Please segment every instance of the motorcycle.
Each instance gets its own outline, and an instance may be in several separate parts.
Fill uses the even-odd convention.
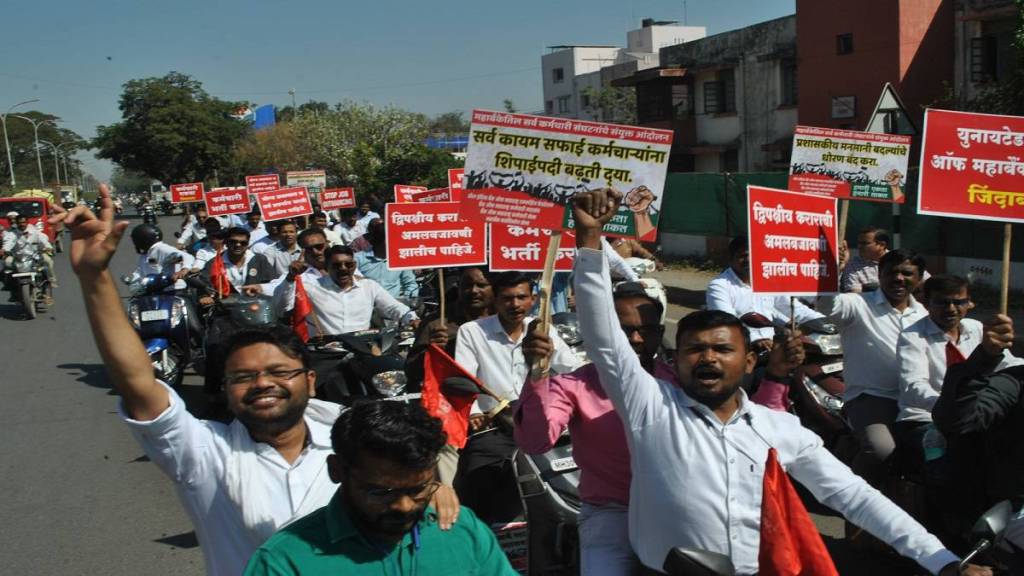
[[[161,210],[164,215],[173,215],[174,211],[174,204],[168,200],[165,199],[160,202],[160,206]]]
[[[39,313],[45,313],[52,300],[52,287],[45,273],[45,264],[39,254],[33,254],[29,256],[20,255],[16,256],[13,263],[13,268],[5,271],[5,283],[9,288],[13,295],[17,295],[27,316],[31,319],[35,319]]]
[[[173,276],[166,274],[150,274],[134,282],[126,276],[121,279],[130,286],[131,295],[128,306],[128,316],[142,340],[154,366],[156,377],[173,387],[179,387],[183,378],[185,369],[191,362],[201,374],[205,364],[199,338],[191,334],[189,318],[190,310],[185,299],[167,290],[176,284]]]
[[[668,306],[667,293],[663,284],[658,280],[645,275],[653,273],[656,269],[656,264],[654,260],[634,257],[625,258],[626,263],[630,266],[638,278],[637,282],[643,285],[644,290],[652,297],[656,298],[662,306],[662,313],[661,322],[664,323],[667,316]],[[622,282],[614,282],[617,285]]]
[[[580,332],[578,318],[575,312],[561,312],[552,315],[551,322],[559,336],[583,364],[590,363],[583,345],[583,339]]]
[[[376,328],[311,339],[307,345],[312,357],[313,365],[318,374],[317,385],[317,397],[349,406],[360,398],[376,398],[393,397],[404,391],[419,392],[421,382],[408,383],[404,371],[405,360],[401,352],[401,345],[408,340],[404,330],[396,326]]]
[[[154,209],[149,205],[145,205],[142,209],[141,213],[142,217],[143,223],[157,225],[157,217]]]

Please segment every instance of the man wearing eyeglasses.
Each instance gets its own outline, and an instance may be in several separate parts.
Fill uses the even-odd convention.
[[[326,458],[331,479],[342,484],[328,505],[282,529],[255,552],[245,572],[246,576],[317,574],[420,576],[470,574],[509,576],[516,574],[499,546],[494,533],[468,510],[463,510],[449,531],[440,530],[436,511],[427,503],[441,486],[436,471],[439,452],[446,442],[439,419],[431,418],[419,404],[386,402],[361,403],[341,414],[330,433],[333,453]]]
[[[316,378],[302,342],[289,330],[251,330],[238,333],[228,345],[224,367],[226,405],[235,419],[230,425],[198,419],[191,415],[175,391],[154,378],[151,360],[123,310],[117,289],[108,267],[128,223],[113,221],[114,213],[107,186],[100,185],[99,218],[83,205],[66,214],[61,208],[50,222],[63,222],[72,233],[70,264],[78,277],[94,337],[115,391],[121,396],[120,413],[147,455],[173,481],[178,497],[191,520],[204,554],[206,573],[217,576],[241,575],[250,556],[277,529],[327,504],[337,490],[326,466],[330,451],[330,428],[340,412],[340,406],[312,399]],[[443,507],[445,526],[452,522],[457,509],[448,499]]]
[[[900,358],[899,407],[895,436],[899,451],[912,467],[920,466],[923,461],[938,456],[923,454],[922,441],[932,424],[932,409],[940,395],[947,368],[964,362],[982,342],[983,326],[979,321],[964,317],[972,307],[967,279],[951,275],[937,275],[928,279],[923,286],[924,302],[928,315],[906,328],[899,337],[896,355]],[[1020,360],[1004,349],[1001,360],[994,371],[1021,364]]]
[[[269,295],[273,293],[274,281],[278,277],[272,264],[264,255],[253,253],[249,248],[249,232],[242,227],[234,227],[227,230],[225,245],[225,249],[222,255],[224,270],[233,292],[254,294],[261,292]],[[213,259],[204,266],[203,274],[209,281],[213,268]]]

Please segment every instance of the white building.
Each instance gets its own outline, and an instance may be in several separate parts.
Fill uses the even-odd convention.
[[[542,56],[544,113],[551,116],[580,119],[598,119],[599,112],[593,109],[589,100],[587,88],[598,89],[609,84],[614,79],[630,76],[639,70],[657,67],[659,63],[658,51],[663,47],[675,45],[705,37],[706,31],[705,27],[680,26],[673,22],[644,19],[641,28],[627,32],[627,44],[625,48],[613,46],[551,46],[548,54]]]

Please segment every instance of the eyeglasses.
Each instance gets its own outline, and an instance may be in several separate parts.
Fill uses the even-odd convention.
[[[408,497],[416,503],[422,503],[428,501],[434,495],[441,485],[440,481],[434,480],[423,484],[406,488],[375,488],[363,490],[369,500],[371,499],[383,504],[391,503],[404,496]]]
[[[639,333],[643,336],[653,334],[658,331],[661,327],[660,325],[644,325],[640,326],[621,326],[622,329],[627,337],[631,337],[635,333]]]
[[[310,250],[318,252],[324,250],[328,244],[324,243],[320,243],[318,244],[313,244],[303,247],[304,250]]]
[[[960,299],[931,299],[930,302],[932,306],[943,308],[947,308],[952,305],[958,308],[964,308],[970,305],[971,301],[970,298],[964,298]]]
[[[292,380],[300,374],[306,372],[306,367],[289,370],[273,370],[245,372],[239,372],[225,375],[224,382],[228,385],[246,385],[254,383],[261,375],[265,375],[267,378],[276,383],[283,383]]]

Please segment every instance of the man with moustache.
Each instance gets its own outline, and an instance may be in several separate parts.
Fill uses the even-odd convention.
[[[622,197],[616,190],[602,189],[576,195],[573,202],[578,247],[575,272],[578,312],[586,350],[626,431],[632,474],[629,509],[629,537],[641,562],[650,569],[661,569],[670,550],[678,546],[729,555],[738,574],[757,574],[761,535],[761,506],[766,462],[770,448],[776,449],[780,465],[822,502],[940,576],[959,574],[958,558],[905,513],[854,474],[825,449],[820,437],[801,426],[795,416],[751,403],[739,384],[753,371],[756,361],[745,325],[732,314],[713,310],[693,312],[678,323],[675,383],[648,374],[619,323],[612,292],[607,259],[601,250],[600,229],[615,215]],[[988,569],[969,566],[964,574],[992,574]]]
[[[235,419],[230,425],[198,419],[191,415],[175,391],[155,378],[149,356],[124,312],[109,265],[128,222],[116,222],[108,187],[99,186],[99,218],[82,205],[67,213],[60,209],[50,222],[63,224],[72,232],[70,263],[79,280],[94,338],[115,391],[122,397],[119,412],[146,453],[174,483],[178,497],[193,524],[204,554],[206,573],[217,576],[241,574],[252,553],[277,529],[329,503],[336,488],[327,470],[326,458],[330,453],[330,428],[340,412],[340,406],[311,399],[316,381],[302,343],[291,331],[251,330],[238,333],[227,347],[224,365],[225,395],[228,408]],[[443,525],[449,525],[457,513],[451,499],[443,499]]]
[[[446,442],[440,421],[428,415],[418,403],[374,402],[358,404],[343,413],[334,426],[330,437],[334,453],[326,458],[331,479],[342,484],[328,505],[284,528],[257,550],[245,571],[246,576],[318,575],[322,574],[412,576],[469,574],[508,576],[515,575],[493,532],[470,512],[465,510],[447,533],[439,529],[436,511],[428,503],[433,493],[442,487],[435,470],[439,451]]]

